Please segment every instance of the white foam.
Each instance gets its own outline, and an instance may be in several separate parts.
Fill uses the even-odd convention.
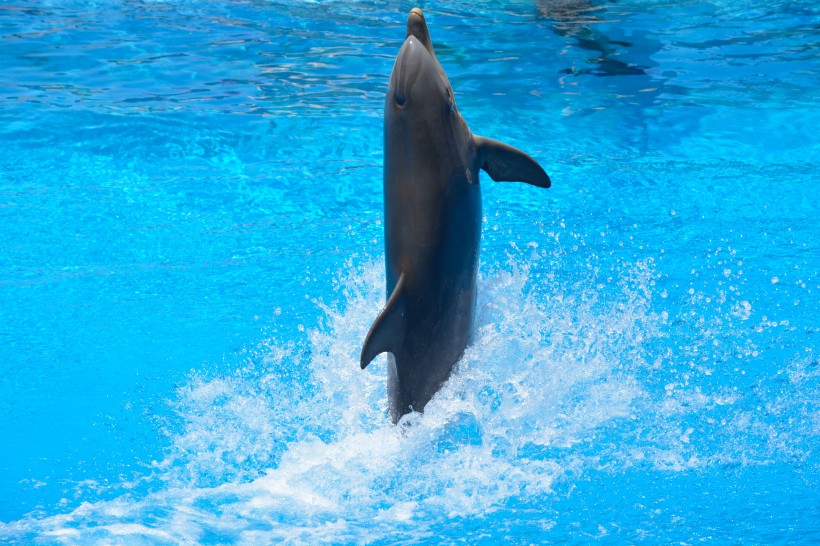
[[[325,321],[300,342],[266,341],[246,366],[230,376],[195,377],[177,393],[176,410],[182,423],[166,459],[155,465],[153,493],[82,505],[70,513],[41,518],[33,517],[0,527],[0,536],[21,537],[43,536],[64,544],[231,542],[241,544],[277,542],[365,542],[388,537],[421,540],[435,536],[437,526],[454,518],[480,518],[514,502],[537,503],[551,496],[555,485],[591,469],[610,471],[647,464],[662,471],[680,471],[735,460],[764,463],[794,438],[752,414],[735,411],[741,395],[726,386],[707,389],[663,368],[677,364],[663,342],[668,314],[652,312],[652,262],[624,265],[613,290],[597,291],[595,280],[566,287],[532,282],[529,267],[513,260],[509,268],[487,274],[481,281],[477,334],[451,378],[422,414],[410,414],[396,428],[387,421],[384,362],[378,359],[363,372],[357,364],[361,343],[383,300],[383,267],[374,263],[361,267],[358,274],[340,282],[342,301],[319,305]],[[796,364],[787,377],[801,384],[805,405],[817,390],[817,367]],[[765,434],[767,450],[737,445],[746,437]],[[770,411],[788,411],[788,399],[773,397]],[[704,434],[720,435],[724,438],[707,449],[701,440]],[[816,434],[819,420],[815,415],[802,434]]]

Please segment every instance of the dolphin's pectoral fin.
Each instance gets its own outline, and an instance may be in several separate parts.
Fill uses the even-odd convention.
[[[504,181],[523,182],[543,188],[549,188],[551,184],[549,177],[540,165],[532,158],[520,150],[500,142],[479,136],[474,136],[474,141],[477,151],[477,158],[480,168],[487,172],[494,181]]]
[[[368,333],[361,354],[360,363],[362,370],[379,354],[386,352],[391,352],[398,348],[404,339],[405,331],[405,299],[403,289],[406,274],[402,273],[384,308],[374,322]]]

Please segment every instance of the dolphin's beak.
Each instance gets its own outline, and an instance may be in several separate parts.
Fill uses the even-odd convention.
[[[406,38],[413,36],[433,55],[435,55],[433,51],[432,44],[427,24],[422,11],[420,8],[412,8],[408,17]]]

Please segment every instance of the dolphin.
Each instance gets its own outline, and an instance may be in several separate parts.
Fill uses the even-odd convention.
[[[362,370],[379,354],[388,352],[388,397],[390,418],[395,425],[405,413],[420,412],[447,379],[471,340],[474,324],[482,214],[479,174],[481,168],[495,181],[521,181],[546,189],[552,182],[539,164],[524,152],[496,141],[472,134],[458,110],[448,78],[436,57],[422,10],[413,7],[408,17],[406,38],[396,58],[386,95],[384,119],[384,195],[386,284],[387,302],[366,336],[360,358]]]

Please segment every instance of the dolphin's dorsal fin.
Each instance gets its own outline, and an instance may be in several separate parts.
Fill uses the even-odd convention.
[[[360,363],[362,370],[379,354],[386,352],[392,352],[399,348],[404,339],[406,323],[405,316],[405,303],[404,288],[405,274],[402,272],[384,308],[374,322],[368,333],[361,354]]]
[[[532,158],[522,151],[503,143],[480,136],[474,135],[474,142],[477,152],[477,158],[480,168],[487,172],[494,181],[504,181],[523,182],[543,188],[549,188],[551,184],[549,177],[540,165]]]

